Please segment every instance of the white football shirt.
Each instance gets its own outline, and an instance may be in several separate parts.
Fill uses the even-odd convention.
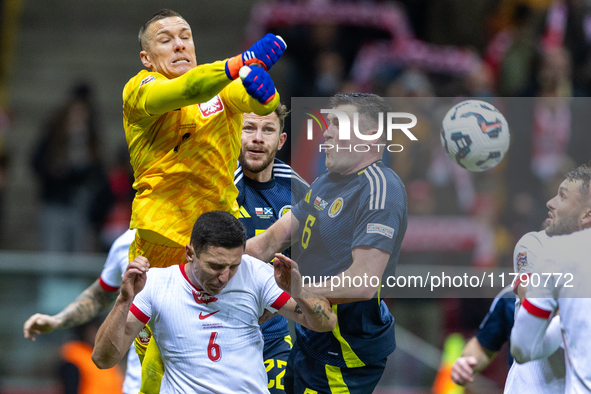
[[[527,393],[531,392],[552,394],[557,393],[564,393],[566,372],[564,350],[560,348],[548,358],[528,362],[523,364],[513,363],[509,371],[505,385],[504,393]],[[514,272],[525,275],[536,271],[538,262],[541,258],[542,251],[550,238],[544,231],[526,233],[515,246],[513,258]],[[516,297],[515,315],[517,315],[520,305],[520,299]]]
[[[165,367],[161,388],[162,393],[268,393],[266,373],[262,355],[263,339],[258,321],[265,308],[276,313],[291,297],[277,286],[272,267],[259,260],[245,254],[237,271],[220,294],[212,296],[193,286],[187,277],[184,265],[149,270],[145,287],[135,298],[130,311],[141,321],[149,325],[160,351]]]
[[[558,310],[560,314],[560,320],[567,362],[567,371],[565,393],[591,393],[591,328],[591,258],[591,229],[586,229],[569,235],[553,237],[543,251],[544,256],[537,271],[543,278],[544,286],[533,286],[533,281],[529,286],[523,307],[530,314],[539,318],[548,319]],[[543,276],[544,273],[552,273],[549,277]]]
[[[111,292],[115,292],[119,290],[122,282],[122,277],[129,263],[129,249],[131,244],[135,237],[136,230],[128,230],[117,238],[112,245],[109,251],[108,256],[100,276],[99,282],[104,291]],[[138,355],[136,354],[133,344],[128,353],[126,373],[123,388],[124,394],[136,394],[140,391],[141,375],[141,366]]]

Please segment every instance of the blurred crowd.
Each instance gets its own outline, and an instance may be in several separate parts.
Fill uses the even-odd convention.
[[[108,251],[112,242],[128,228],[131,215],[131,203],[134,193],[132,188],[133,176],[126,147],[111,156],[117,159],[107,168],[100,151],[101,127],[92,87],[88,83],[84,82],[73,86],[67,99],[41,128],[41,137],[33,151],[31,164],[39,183],[40,208],[37,239],[41,250],[55,252],[87,252]]]

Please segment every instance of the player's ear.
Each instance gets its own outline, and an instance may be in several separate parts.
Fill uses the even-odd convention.
[[[193,247],[190,245],[186,245],[185,250],[185,255],[188,263],[192,263],[195,258],[195,255]]]
[[[370,145],[373,144],[377,144],[379,143],[382,136],[385,131],[382,128],[382,134],[381,134],[378,136],[379,129],[375,129],[368,130],[368,133],[366,134],[370,135],[376,139],[365,142]]]
[[[581,221],[581,227],[582,229],[591,228],[591,207],[586,207],[582,214]]]
[[[281,149],[285,143],[287,138],[287,134],[285,132],[281,132],[280,135],[278,147],[278,150],[282,150]]]
[[[143,65],[147,68],[152,68],[152,62],[151,64],[150,58],[148,54],[145,50],[142,50],[140,53],[140,58]]]

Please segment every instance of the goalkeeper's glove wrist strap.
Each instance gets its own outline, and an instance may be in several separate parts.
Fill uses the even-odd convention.
[[[227,60],[225,66],[225,70],[226,74],[229,79],[234,80],[238,78],[239,76],[239,71],[242,66],[244,66],[244,63],[242,59],[242,54],[235,56]]]

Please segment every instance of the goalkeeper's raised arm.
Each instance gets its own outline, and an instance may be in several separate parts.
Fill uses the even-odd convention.
[[[197,66],[195,50],[191,28],[179,14],[170,10],[162,10],[147,21],[141,29],[138,36],[141,48],[140,57],[143,65],[153,72],[141,81],[145,84],[155,81],[145,88],[143,98],[147,112],[152,115],[159,115],[188,105],[207,102],[217,94],[232,81],[238,79],[240,68],[251,65],[259,66],[266,70],[270,70],[283,54],[287,44],[280,37],[269,33],[244,52],[226,60]],[[279,100],[277,96],[277,100],[271,100],[262,104],[275,105],[267,113],[273,112]],[[255,104],[255,113],[261,111]]]

